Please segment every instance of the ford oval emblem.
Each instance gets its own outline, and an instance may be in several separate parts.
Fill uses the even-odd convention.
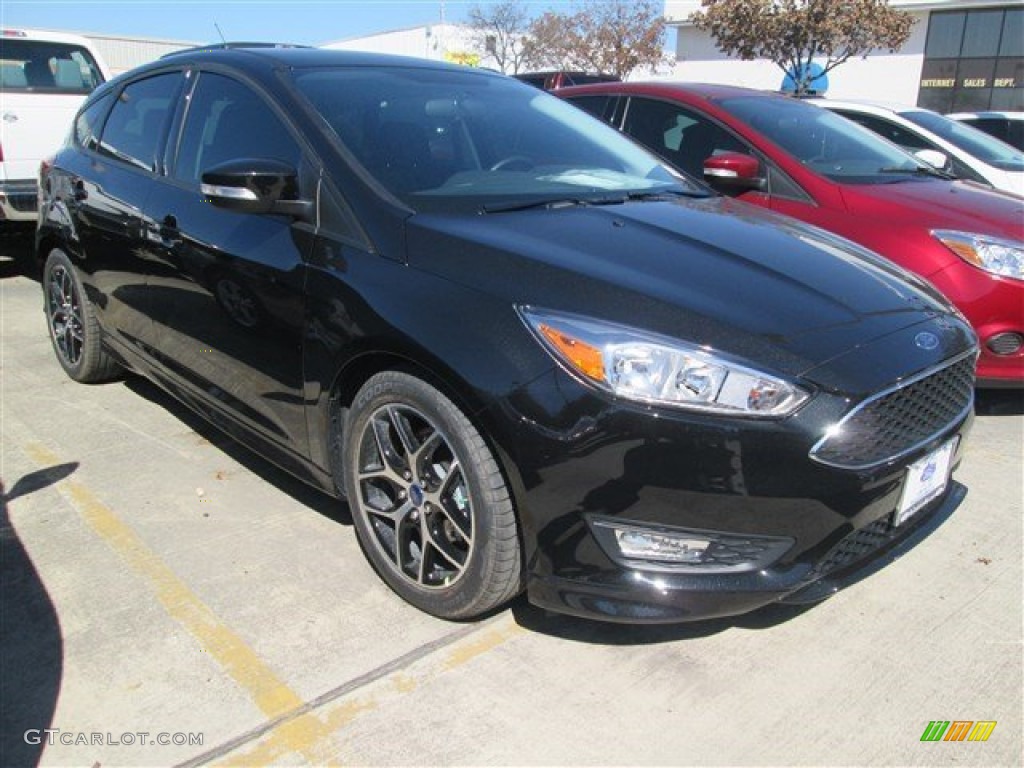
[[[919,332],[914,338],[915,345],[921,349],[929,351],[936,349],[939,345],[939,337],[930,332]]]

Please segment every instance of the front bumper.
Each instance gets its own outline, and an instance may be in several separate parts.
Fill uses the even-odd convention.
[[[998,338],[1008,336],[1024,337],[1024,282],[1007,277],[999,277],[962,262],[958,262],[932,275],[927,278],[960,309],[970,322],[979,339],[980,354],[977,364],[978,386],[982,388],[1024,388],[1024,346],[1009,353],[999,351]]]
[[[784,420],[728,419],[654,409],[604,398],[558,369],[521,390],[502,407],[519,424],[513,483],[522,526],[528,567],[527,591],[530,602],[542,608],[589,618],[634,623],[678,622],[742,614],[777,601],[814,602],[891,561],[922,539],[956,509],[966,492],[951,478],[960,461],[973,416],[970,408],[901,457],[858,470],[834,466],[810,458],[811,448],[852,408],[849,398],[820,392],[799,412]],[[770,562],[702,568],[622,563],[594,533],[593,521],[619,520],[622,524],[716,532],[733,537],[771,537],[792,542]],[[950,479],[943,493],[896,527],[891,525],[905,487],[908,466],[955,438],[957,447],[950,464]]]
[[[0,182],[0,221],[35,221],[38,217],[38,183],[34,180],[15,180]]]
[[[827,556],[816,564],[805,561],[741,574],[687,575],[623,570],[577,578],[532,575],[528,583],[528,595],[531,603],[545,609],[577,616],[626,623],[673,623],[744,614],[773,603],[802,604],[816,603],[871,575],[900,557],[937,529],[958,508],[968,492],[960,483],[952,482],[944,495],[933,502],[911,522],[893,530],[884,518],[861,529],[849,531],[830,551],[842,550],[859,538],[865,541],[850,548],[861,552],[831,569],[820,568],[831,559]]]

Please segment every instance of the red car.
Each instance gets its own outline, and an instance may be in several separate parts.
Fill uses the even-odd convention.
[[[977,369],[979,386],[1024,386],[1024,198],[955,180],[864,128],[833,113],[790,97],[728,86],[669,83],[604,83],[563,89],[556,94],[608,122],[652,150],[675,168],[702,179],[720,192],[792,216],[853,240],[931,281],[959,307],[978,333],[982,350]]]

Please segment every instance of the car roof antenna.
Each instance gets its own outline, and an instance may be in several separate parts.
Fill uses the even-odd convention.
[[[223,43],[226,45],[227,42],[217,22],[214,23],[215,28]]]

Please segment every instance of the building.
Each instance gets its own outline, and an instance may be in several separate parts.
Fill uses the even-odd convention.
[[[1011,2],[988,0],[890,0],[891,5],[912,14],[915,20],[909,39],[898,52],[878,51],[863,59],[851,59],[829,73],[828,95],[837,98],[854,98],[914,104],[943,112],[991,109],[1024,111],[1024,5],[1018,0]],[[694,28],[688,17],[701,6],[699,0],[666,0],[665,11],[667,24],[676,30],[676,65],[669,77],[682,80],[727,83],[762,89],[780,89],[783,71],[767,60],[743,61],[727,57],[717,49],[709,35]]]
[[[199,45],[195,42],[98,34],[77,32],[79,35],[87,38],[94,44],[113,74],[116,75],[156,59],[168,53]]]
[[[356,38],[352,38],[324,44],[323,48],[343,50],[354,50],[408,56],[433,60],[496,68],[497,64],[490,55],[481,52],[474,30],[465,25],[445,23],[405,28]]]

